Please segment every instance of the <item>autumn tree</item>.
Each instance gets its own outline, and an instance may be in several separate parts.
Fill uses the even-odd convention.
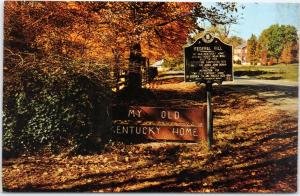
[[[228,43],[234,47],[234,48],[238,46],[243,44],[244,42],[243,38],[236,36],[232,36],[228,38]]]
[[[69,2],[5,2],[5,52],[8,52],[8,56],[14,53],[23,55],[29,53],[38,58],[42,58],[51,55],[69,58],[75,60],[97,61],[99,63],[111,65],[116,77],[116,79],[121,66],[125,65],[125,61],[127,57],[125,40],[125,36],[119,36],[119,31],[114,30],[114,28],[99,28],[98,23],[100,17],[92,13],[91,9],[96,9],[103,4],[99,3],[95,4],[91,3]]]
[[[229,31],[226,25],[212,25],[209,27],[207,27],[200,32],[194,36],[193,37],[193,41],[195,41],[201,37],[207,32],[211,33],[213,35],[223,41],[227,43],[229,38],[228,39],[229,33]]]
[[[276,59],[277,63],[279,62],[279,59],[284,48],[285,44],[289,42],[294,43],[298,41],[297,29],[293,26],[289,25],[281,25],[275,24],[264,30],[261,34],[259,38],[259,42],[266,51],[267,49],[268,57],[268,58],[272,58]]]
[[[281,57],[282,62],[286,64],[291,63],[293,60],[292,48],[292,44],[291,43],[287,43],[283,48],[282,52]]]
[[[51,53],[72,58],[101,59],[108,63],[115,65],[120,64],[120,61],[129,60],[128,65],[128,84],[132,87],[141,87],[141,67],[143,56],[146,56],[154,58],[158,56],[171,56],[182,55],[182,46],[185,42],[188,35],[193,32],[197,32],[199,20],[205,20],[209,21],[213,24],[221,24],[223,25],[235,22],[236,18],[237,7],[235,3],[217,3],[210,7],[205,7],[201,3],[135,2],[6,2],[5,9],[5,25],[10,28],[5,28],[5,36],[6,46],[22,51],[36,52],[37,54],[44,55]]]
[[[194,42],[195,41],[199,38],[203,36],[206,32],[210,32],[212,34],[216,37],[217,37],[224,42],[233,46],[234,47],[235,47],[242,44],[243,43],[243,39],[237,36],[230,36],[230,26],[229,24],[223,25],[217,24],[219,25],[212,25],[208,27],[203,27],[201,26],[202,28],[200,32],[192,36],[190,42]]]
[[[42,54],[46,53],[49,51],[61,55],[66,55],[72,51],[67,48],[83,48],[85,43],[79,43],[74,34],[76,27],[78,32],[81,27],[79,14],[83,14],[75,7],[71,3],[63,2],[5,2],[5,32],[5,46],[6,46],[13,50],[17,50],[25,52],[34,52]]]
[[[96,13],[99,17],[99,27],[104,27],[104,26],[116,29],[120,32],[120,36],[126,37],[126,43],[129,49],[129,64],[128,85],[132,88],[139,88],[141,85],[141,74],[140,74],[143,52],[150,48],[153,50],[159,50],[161,54],[171,54],[175,55],[181,53],[183,44],[184,44],[189,33],[196,29],[197,25],[197,20],[202,19],[208,20],[215,24],[227,24],[235,21],[235,17],[228,15],[228,12],[236,12],[236,5],[228,3],[219,3],[215,5],[215,7],[206,8],[200,3],[176,3],[154,2],[108,2],[100,9],[98,9]]]
[[[257,46],[257,40],[256,36],[252,34],[250,38],[250,39],[247,40],[247,53],[246,55],[247,61],[251,63],[252,64],[256,64],[257,62],[256,52]]]
[[[268,62],[267,51],[265,48],[261,50],[260,56],[260,60],[261,64],[266,65],[267,65]]]

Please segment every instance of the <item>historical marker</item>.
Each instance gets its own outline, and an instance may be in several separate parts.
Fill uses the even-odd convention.
[[[219,39],[214,37],[210,34],[206,34],[201,38],[196,41],[191,45],[184,49],[185,57],[185,81],[188,82],[210,83],[220,83],[223,81],[233,81],[232,66],[232,46],[228,45],[224,43]]]
[[[193,43],[192,45],[185,47],[184,51],[185,73],[185,81],[188,82],[206,83],[207,101],[207,125],[208,145],[211,146],[213,142],[213,120],[211,103],[212,85],[214,83],[220,84],[224,81],[233,81],[232,58],[232,46],[228,45],[224,43],[219,39],[215,37],[208,33],[205,34],[205,35]]]

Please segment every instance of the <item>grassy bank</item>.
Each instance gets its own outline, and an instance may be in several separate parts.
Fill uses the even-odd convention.
[[[234,65],[234,72],[235,76],[246,77],[256,78],[261,79],[273,79],[271,80],[284,79],[294,81],[298,81],[298,64],[287,64],[289,65],[282,64],[279,64],[270,66],[254,65]]]

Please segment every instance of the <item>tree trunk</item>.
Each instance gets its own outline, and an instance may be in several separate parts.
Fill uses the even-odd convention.
[[[116,87],[116,90],[119,90],[120,73],[120,55],[114,50],[112,50],[112,51],[114,55],[114,60],[113,75]]]
[[[115,63],[114,66],[113,70],[113,74],[116,90],[119,90],[119,86],[120,76],[119,64]]]
[[[134,43],[130,48],[130,52],[129,63],[127,79],[127,84],[128,88],[134,90],[134,89],[138,89],[142,87],[142,77],[141,72],[142,56],[141,47],[140,43]]]

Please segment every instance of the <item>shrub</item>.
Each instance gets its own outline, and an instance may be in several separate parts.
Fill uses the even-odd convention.
[[[98,143],[90,142],[103,140],[110,126],[110,120],[107,112],[109,103],[113,95],[111,89],[110,76],[108,67],[94,63],[74,61],[57,57],[50,57],[35,61],[23,60],[23,64],[5,64],[4,78],[3,121],[3,147],[4,153],[17,154],[23,152],[37,152],[43,149],[49,149],[56,152],[67,147],[75,150],[78,152],[87,152],[95,148],[99,147]]]
[[[237,59],[239,60],[234,61],[235,64],[241,65],[241,60]]]

